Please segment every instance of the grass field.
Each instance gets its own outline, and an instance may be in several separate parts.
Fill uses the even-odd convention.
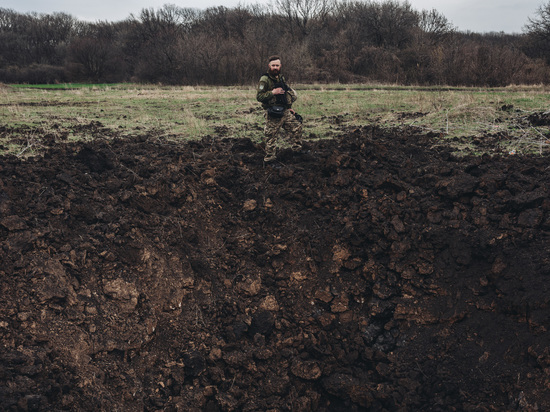
[[[114,138],[141,135],[173,141],[201,138],[205,136],[248,137],[255,141],[261,140],[263,128],[263,111],[255,99],[255,87],[170,87],[124,84],[114,85],[0,86],[0,153],[24,156],[40,152],[44,138],[67,141],[88,140],[99,137]],[[310,139],[329,138],[339,135],[350,127],[376,125],[387,128],[414,126],[428,132],[434,132],[441,139],[455,144],[458,151],[468,149],[470,139],[499,134],[499,145],[516,152],[544,153],[548,142],[548,127],[532,127],[524,121],[529,114],[547,112],[549,100],[548,87],[515,87],[488,89],[472,88],[438,88],[367,85],[295,85],[299,98],[294,107],[305,118],[304,127],[305,137]]]

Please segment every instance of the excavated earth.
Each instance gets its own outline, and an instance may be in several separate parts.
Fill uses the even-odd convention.
[[[549,196],[550,168],[546,156],[511,156],[504,153],[462,158],[415,129],[392,131],[360,126],[332,140],[310,142],[309,152],[283,152],[275,166],[265,166],[261,149],[247,139],[213,138],[178,145],[146,138],[99,140],[92,143],[54,143],[42,155],[26,159],[0,157],[0,411],[518,411],[550,410],[550,203]]]

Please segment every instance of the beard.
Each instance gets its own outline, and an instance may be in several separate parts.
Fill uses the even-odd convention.
[[[269,69],[269,74],[273,76],[277,76],[279,73],[280,72],[279,69]]]

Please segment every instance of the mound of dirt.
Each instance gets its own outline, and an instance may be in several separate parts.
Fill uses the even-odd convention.
[[[364,126],[337,139],[312,143],[308,153],[283,152],[275,167],[263,165],[263,152],[247,139],[209,139],[177,145],[145,139],[102,141],[86,144],[52,144],[44,156],[23,160],[5,156],[0,163],[0,409],[10,411],[92,410],[239,411],[549,410],[550,406],[550,299],[549,288],[550,170],[546,157],[493,156],[459,158],[413,130],[387,131]]]
[[[550,112],[535,112],[527,116],[527,121],[534,126],[546,126],[550,125]]]

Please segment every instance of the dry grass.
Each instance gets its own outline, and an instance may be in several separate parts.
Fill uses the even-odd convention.
[[[121,85],[117,86],[74,88],[65,90],[0,87],[1,106],[0,123],[4,125],[4,131],[0,136],[0,143],[3,152],[30,152],[28,139],[39,141],[44,134],[64,136],[69,140],[88,140],[102,133],[106,138],[145,135],[176,141],[210,136],[247,137],[257,141],[262,138],[263,112],[255,98],[255,87],[175,87]],[[458,138],[463,140],[497,132],[507,134],[510,147],[519,142],[536,141],[540,149],[540,141],[549,134],[545,128],[532,128],[518,121],[530,113],[546,111],[548,87],[544,86],[513,86],[495,89],[463,88],[435,88],[370,85],[295,85],[299,98],[294,108],[305,118],[304,129],[307,138],[330,138],[342,133],[347,127],[375,124],[385,127],[415,126],[427,132],[435,132],[449,139]],[[85,126],[96,124],[95,135]],[[514,108],[503,112],[503,106]]]

